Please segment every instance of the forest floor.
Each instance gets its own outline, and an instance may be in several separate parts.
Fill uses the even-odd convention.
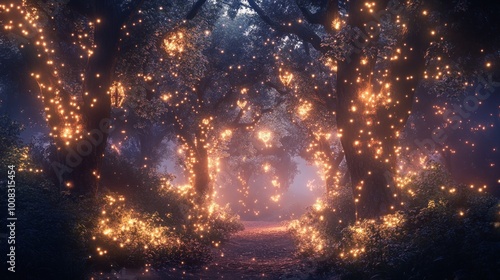
[[[245,230],[239,232],[232,236],[230,240],[214,252],[214,257],[211,262],[201,267],[185,269],[173,268],[154,272],[150,272],[145,275],[139,275],[132,273],[122,273],[116,278],[123,279],[235,279],[318,279],[314,274],[314,269],[312,264],[300,258],[295,255],[295,246],[292,237],[283,222],[244,221]]]

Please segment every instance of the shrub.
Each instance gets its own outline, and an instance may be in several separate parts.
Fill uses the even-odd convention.
[[[315,258],[320,272],[334,271],[341,274],[343,279],[493,279],[499,274],[500,255],[498,230],[500,209],[498,199],[486,195],[483,188],[454,185],[440,166],[432,164],[410,180],[403,190],[407,193],[405,200],[406,208],[399,212],[382,217],[377,220],[361,220],[351,224],[336,232],[328,232],[327,218],[313,219],[318,214],[310,212],[302,218],[301,225],[294,230],[295,235],[304,238],[297,231],[306,228],[310,231],[317,231],[323,245],[321,249],[305,250],[308,255]],[[299,248],[310,248],[309,244],[299,243]],[[321,214],[335,216],[332,212]]]
[[[242,228],[237,216],[228,213],[228,209],[215,204],[195,205],[185,189],[172,186],[169,180],[171,176],[158,174],[152,170],[143,170],[136,168],[125,160],[110,154],[103,168],[108,174],[106,184],[115,191],[103,190],[98,198],[66,196],[46,175],[39,171],[36,163],[43,164],[47,162],[46,150],[42,148],[43,143],[28,148],[19,139],[20,125],[1,116],[0,125],[3,131],[8,131],[2,135],[0,151],[4,165],[0,166],[5,174],[7,165],[16,165],[16,218],[16,275],[21,279],[88,279],[97,272],[123,266],[130,267],[160,267],[168,263],[183,264],[193,264],[207,261],[210,256],[210,246],[217,246],[232,233]],[[3,181],[0,187],[0,208],[7,209],[7,183]],[[0,245],[2,252],[8,252],[6,238],[2,238]],[[6,226],[0,229],[1,236],[8,235]],[[7,211],[0,216],[5,220]],[[116,193],[126,194],[127,199]],[[1,274],[0,279],[9,279]]]
[[[242,229],[242,225],[238,221],[238,217],[229,213],[229,209],[210,202],[199,206],[194,202],[193,193],[190,186],[173,186],[170,182],[172,176],[168,174],[158,174],[154,169],[143,169],[134,167],[132,163],[111,153],[103,168],[107,174],[102,174],[108,190],[103,193],[103,199],[100,207],[99,222],[92,234],[90,242],[93,248],[91,252],[92,260],[96,270],[108,270],[118,267],[152,267],[156,268],[173,264],[194,265],[204,263],[210,259],[211,255],[210,246],[217,246],[235,232]]]

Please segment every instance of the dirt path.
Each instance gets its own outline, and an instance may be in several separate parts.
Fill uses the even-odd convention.
[[[295,256],[295,247],[291,235],[287,232],[285,224],[281,222],[254,222],[244,221],[245,230],[233,235],[230,240],[219,249],[214,250],[214,258],[210,263],[202,267],[187,269],[171,268],[158,271],[150,271],[146,273],[142,270],[127,270],[123,269],[112,275],[102,275],[93,279],[115,279],[138,280],[169,280],[186,279],[190,280],[199,279],[227,279],[231,280],[244,279],[284,279],[288,280],[311,279],[321,279],[313,273],[314,268],[305,261]]]
[[[286,230],[286,227],[281,222],[243,222],[245,226],[245,230],[236,234],[219,250],[211,263],[204,267],[195,270],[181,271],[172,269],[162,272],[162,279],[273,279],[315,279],[311,277],[312,268],[308,264],[294,256],[295,247],[292,238]]]

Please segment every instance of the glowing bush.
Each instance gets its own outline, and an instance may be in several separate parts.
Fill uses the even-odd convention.
[[[404,200],[406,207],[402,211],[373,220],[362,220],[346,225],[340,230],[330,222],[338,219],[338,213],[324,209],[318,210],[313,207],[298,221],[292,223],[292,232],[296,235],[300,252],[316,258],[319,271],[325,272],[334,271],[341,274],[343,279],[369,279],[376,277],[383,279],[421,279],[425,278],[436,279],[452,279],[458,277],[465,277],[485,279],[494,279],[499,272],[498,265],[500,253],[497,245],[500,240],[499,230],[500,210],[498,199],[486,195],[483,188],[454,185],[440,166],[433,164],[412,178],[406,188],[412,188]],[[320,248],[313,244],[320,244],[311,239],[317,235],[324,245]]]

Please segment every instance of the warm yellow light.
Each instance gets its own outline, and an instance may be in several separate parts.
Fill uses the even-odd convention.
[[[311,104],[308,102],[303,102],[298,108],[298,112],[299,116],[302,120],[306,119],[309,113],[312,109],[312,104]]]
[[[171,56],[174,56],[183,52],[184,52],[184,34],[181,32],[176,32],[178,33],[174,33],[167,38],[164,39],[164,48],[167,53]]]
[[[110,88],[109,91],[111,96],[112,106],[116,107],[118,108],[122,106],[125,99],[125,89],[123,85],[119,82],[114,82]]]
[[[291,82],[293,78],[293,74],[287,71],[281,71],[281,69],[279,69],[280,71],[279,77],[281,82],[286,86],[288,86]]]
[[[244,109],[246,107],[247,103],[247,101],[245,100],[239,100],[237,101],[237,105],[240,109]]]
[[[267,131],[259,131],[258,134],[258,138],[263,142],[266,144],[271,140],[272,136],[271,132]]]
[[[339,18],[337,18],[332,21],[332,25],[333,29],[338,30],[340,30],[342,22]]]

